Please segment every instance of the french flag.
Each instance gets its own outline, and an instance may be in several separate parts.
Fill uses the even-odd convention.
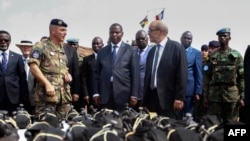
[[[155,19],[156,17],[156,20],[162,20],[164,17],[164,10],[163,10],[157,15],[156,15]]]

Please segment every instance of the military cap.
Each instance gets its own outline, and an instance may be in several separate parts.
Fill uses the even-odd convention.
[[[214,48],[219,48],[220,46],[220,45],[219,41],[211,40],[213,41],[210,41],[208,46]]]
[[[205,44],[201,46],[201,51],[206,50],[207,51],[209,47],[207,47],[209,46]]]
[[[230,28],[223,28],[219,30],[218,30],[216,34],[217,35],[223,34],[226,33],[230,33]]]
[[[67,25],[63,20],[59,19],[52,19],[50,23],[50,25],[55,25],[60,26],[67,27]]]
[[[68,44],[69,43],[78,43],[79,41],[79,39],[75,38],[70,38],[66,40]]]

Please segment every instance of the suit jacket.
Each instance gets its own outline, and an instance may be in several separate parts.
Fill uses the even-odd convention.
[[[82,72],[81,76],[82,84],[83,94],[84,96],[88,96],[92,98],[93,94],[93,90],[92,85],[93,87],[93,80],[92,82],[93,78],[94,64],[96,62],[95,55],[96,54],[94,54],[84,57],[81,67],[81,72]]]
[[[145,47],[144,53],[140,56],[139,67],[140,78],[139,87],[138,100],[142,100],[143,99],[144,91],[144,81],[146,69],[146,63],[148,54],[151,48],[149,45],[146,49]]]
[[[122,42],[120,47],[117,53],[116,59],[113,65],[112,64],[112,55],[111,53],[112,47],[110,44],[98,51],[97,59],[95,65],[94,71],[93,86],[94,94],[100,94],[101,104],[107,104],[110,96],[111,76],[113,76],[113,88],[114,100],[116,105],[124,105],[129,102],[130,97],[132,96],[137,97],[138,91],[139,77],[138,58],[137,54],[136,49],[131,46],[130,45],[123,42]]]
[[[250,46],[249,44],[245,52],[244,57],[244,76],[245,82],[244,80],[245,84],[245,96],[244,100],[246,105],[249,106],[250,106],[250,86],[249,88],[250,84]]]
[[[203,77],[202,72],[202,56],[200,51],[199,50],[192,47],[188,47],[186,50],[187,59],[188,63],[188,76],[187,87],[186,96],[194,96],[194,94],[202,94],[202,81]]]
[[[167,110],[170,112],[173,112],[173,103],[175,99],[184,101],[185,97],[187,81],[187,60],[184,48],[181,44],[168,38],[167,42],[163,51],[158,67],[157,74],[156,73],[157,88],[159,103],[162,109]],[[152,99],[148,99],[149,96],[151,91],[150,85],[150,81],[152,72],[153,60],[156,48],[156,46],[154,46],[150,51],[148,55],[146,67],[145,82],[144,84],[145,88],[145,92],[144,96],[143,105],[148,106],[146,105],[153,101],[150,100]]]
[[[23,60],[21,55],[16,53],[12,51],[9,51],[8,61],[6,73],[5,74],[2,68],[2,64],[0,64],[1,65],[0,74],[0,102],[2,102],[3,96],[8,96],[9,100],[12,104],[19,104],[23,102],[23,98],[25,97],[28,98],[28,88],[26,78],[26,72],[25,72]]]
[[[72,81],[70,85],[71,87],[71,94],[81,94],[81,91],[80,86],[81,88],[80,80],[79,65],[78,60],[78,56],[75,48],[72,47],[67,45],[66,43],[63,47],[67,57],[67,66],[69,69],[69,73],[70,73],[72,77]]]

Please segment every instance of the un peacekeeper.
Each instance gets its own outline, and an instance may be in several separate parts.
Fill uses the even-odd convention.
[[[75,48],[76,48],[78,57],[79,68],[81,64],[82,64],[84,56],[81,54],[80,55],[79,46],[79,39],[75,38],[71,38],[67,39],[67,44],[72,47]]]
[[[204,89],[203,91],[204,87],[204,81],[205,81],[204,77],[203,78],[202,93],[202,95],[200,101],[197,103],[195,103],[194,118],[194,119],[196,122],[200,122],[201,117],[205,115],[206,115],[207,107],[206,109],[203,105],[203,98],[204,100],[203,96],[205,95],[203,95]],[[203,76],[204,76],[205,71],[204,70],[208,69],[206,68],[207,64],[207,62],[208,58],[209,60],[208,49],[209,49],[208,45],[204,44],[201,46],[202,62],[202,72]]]
[[[232,120],[237,121],[239,116],[239,107],[244,106],[244,78],[243,59],[241,55],[238,51],[233,49],[229,46],[229,42],[231,39],[231,35],[230,28],[221,28],[216,34],[218,35],[218,39],[220,43],[220,47],[212,52],[209,58],[207,67],[204,77],[206,77],[205,85],[204,90],[204,96],[206,100],[204,100],[204,106],[208,107],[208,114],[212,115],[216,115],[217,117],[223,121],[228,120]]]
[[[67,24],[63,20],[59,19],[52,19],[49,26],[49,31],[50,35],[47,41],[39,42],[35,44],[30,56],[29,62],[30,70],[36,79],[37,81],[35,88],[34,96],[34,100],[36,108],[36,114],[41,114],[39,113],[45,112],[46,108],[53,107],[59,116],[63,119],[65,118],[65,113],[69,110],[72,99],[70,92],[70,86],[69,84],[72,80],[72,76],[68,73],[67,62],[67,58],[64,51],[63,46],[64,40],[67,33]]]

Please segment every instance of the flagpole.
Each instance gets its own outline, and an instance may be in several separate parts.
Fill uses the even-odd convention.
[[[141,21],[139,23],[143,29],[147,23],[148,25],[148,18],[149,12],[155,11],[153,12],[156,13],[156,10],[160,10],[161,9],[162,13],[161,11],[162,14],[165,10],[165,8],[155,8],[153,9],[151,9],[147,10],[147,14],[145,18]],[[164,19],[162,17],[163,17],[162,15],[161,18],[159,19]]]

